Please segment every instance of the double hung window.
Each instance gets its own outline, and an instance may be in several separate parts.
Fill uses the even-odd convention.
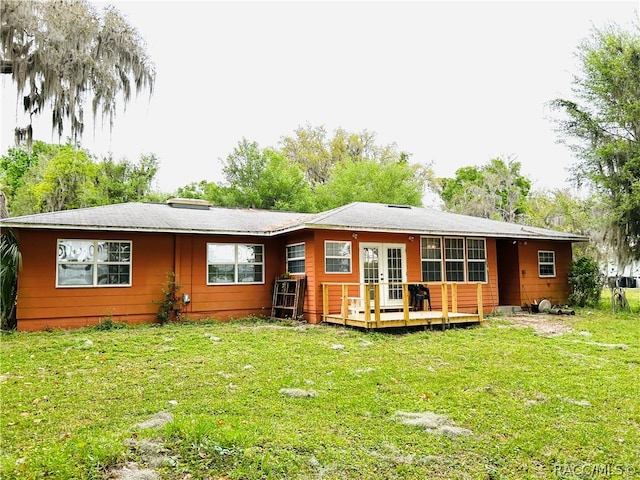
[[[292,274],[305,274],[305,243],[286,245],[286,271]]]
[[[539,277],[555,277],[556,273],[555,266],[555,251],[538,251],[538,259]]]
[[[325,241],[325,273],[351,273],[351,242],[347,241]]]
[[[467,238],[467,260],[468,280],[471,282],[486,282],[486,247],[484,239],[471,238]]]
[[[446,281],[457,282],[461,282],[465,281],[464,242],[464,238],[444,238],[445,252],[445,269]]]
[[[441,238],[437,237],[423,237],[421,246],[422,252],[422,257],[421,261],[422,269],[422,281],[428,281],[438,282],[442,281],[442,253]]]

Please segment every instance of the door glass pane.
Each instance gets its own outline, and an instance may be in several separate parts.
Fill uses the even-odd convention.
[[[372,283],[377,283],[379,280],[379,249],[376,247],[363,247],[363,280],[365,284]],[[370,295],[373,300],[373,288]]]
[[[402,250],[399,248],[387,248],[387,273],[389,285],[388,292],[388,300],[395,300],[402,299],[402,284],[401,286],[402,278]]]

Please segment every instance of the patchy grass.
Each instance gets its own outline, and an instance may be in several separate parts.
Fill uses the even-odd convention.
[[[110,478],[114,469],[133,461],[167,479],[366,478],[371,479],[592,478],[610,471],[612,478],[636,478],[640,473],[640,321],[639,316],[584,312],[555,319],[572,327],[570,333],[548,337],[498,316],[478,328],[403,333],[371,333],[335,327],[249,321],[134,327],[118,329],[16,333],[1,337],[0,391],[2,400],[0,476],[4,479]],[[168,412],[172,420],[156,429],[135,426],[161,413]],[[152,462],[143,450],[145,445],[162,454]],[[425,417],[436,425],[423,426]]]

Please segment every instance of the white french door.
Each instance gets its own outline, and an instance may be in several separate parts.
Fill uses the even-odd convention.
[[[372,283],[380,283],[380,298],[381,306],[402,305],[402,282],[406,282],[406,248],[405,244],[385,243],[360,243],[359,248],[361,283],[367,284]],[[371,298],[373,301],[373,291],[371,291]],[[364,290],[360,293],[364,297]]]

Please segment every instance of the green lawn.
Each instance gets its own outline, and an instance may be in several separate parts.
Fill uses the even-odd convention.
[[[633,289],[623,289],[626,297],[628,301],[630,307],[633,312],[640,314],[640,288]],[[612,290],[608,288],[604,288],[602,292],[601,297],[601,308],[606,309],[611,309]]]
[[[151,466],[162,479],[350,478],[383,479],[415,479],[640,478],[640,315],[618,315],[584,310],[573,316],[549,317],[573,331],[548,338],[501,317],[493,317],[483,327],[437,331],[370,333],[344,328],[253,321],[134,327],[121,329],[18,333],[2,336],[0,376],[1,410],[0,478],[7,480],[40,478],[59,479],[107,478],[112,470],[134,461],[142,468]],[[446,417],[452,427],[443,432],[397,422],[398,412],[431,412]],[[172,420],[157,429],[136,426],[161,412],[170,412]],[[300,389],[311,396],[291,397],[280,389]],[[469,434],[454,436],[455,427]]]

